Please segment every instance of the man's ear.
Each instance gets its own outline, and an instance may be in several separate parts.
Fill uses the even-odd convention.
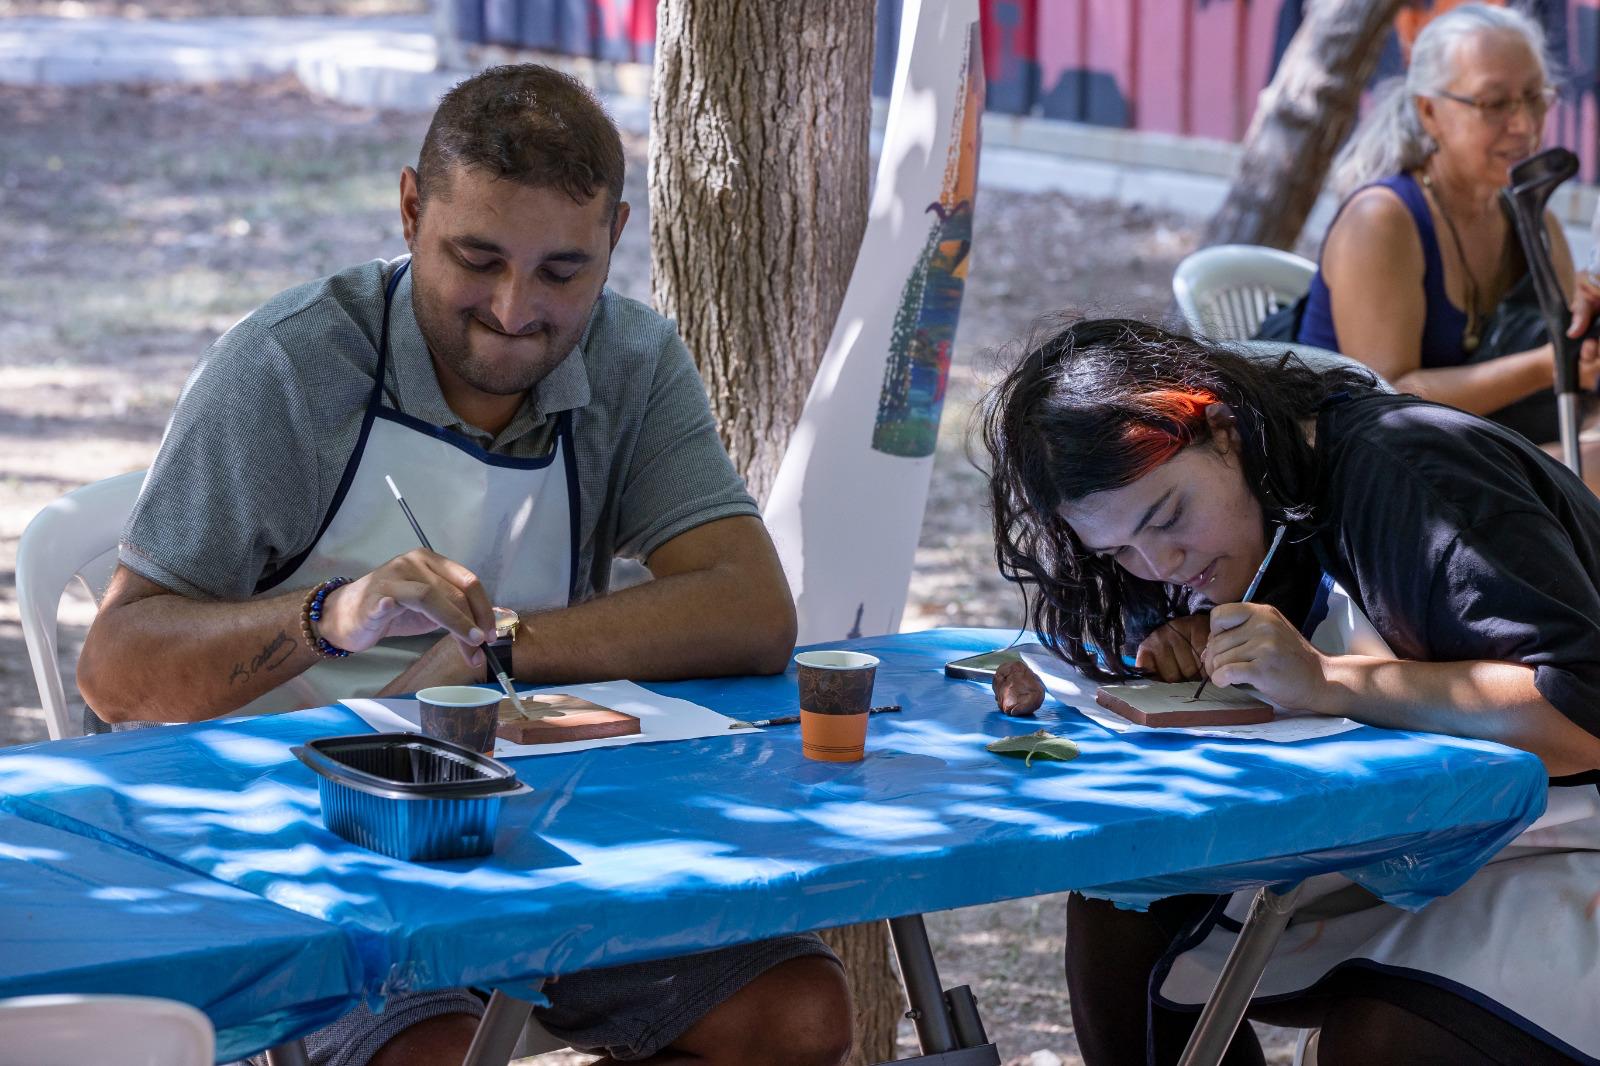
[[[1226,454],[1239,448],[1240,438],[1237,427],[1237,419],[1229,404],[1218,402],[1207,406],[1205,413],[1213,444],[1221,454]]]
[[[422,206],[420,198],[420,187],[416,169],[406,165],[402,170],[400,182],[400,209],[402,220],[404,238],[409,249],[414,253]]]
[[[611,224],[610,245],[612,251],[614,251],[630,215],[630,205],[625,201],[619,201],[614,212],[614,217]]]

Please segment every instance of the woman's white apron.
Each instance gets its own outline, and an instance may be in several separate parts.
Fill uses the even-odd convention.
[[[390,304],[410,262],[400,265],[387,285],[374,385],[361,433],[323,527],[312,547],[258,588],[256,596],[277,595],[287,588],[306,588],[339,575],[356,579],[395,557],[418,547],[416,536],[384,480],[393,477],[436,551],[476,573],[494,603],[521,611],[567,605],[575,563],[578,500],[570,412],[560,413],[551,454],[535,459],[516,459],[487,452],[465,437],[390,408],[384,404]],[[323,705],[342,698],[371,695],[392,680],[439,638],[433,635],[389,640],[346,658],[325,660],[235,713],[256,714]]]
[[[1413,913],[1383,903],[1338,874],[1309,878],[1257,990],[1257,1000],[1285,999],[1305,991],[1338,968],[1361,967],[1427,982],[1460,994],[1579,1059],[1600,1059],[1600,791],[1593,785],[1551,787],[1547,812],[1459,889]],[[1197,1009],[1209,995],[1254,893],[1236,892],[1200,942],[1172,958],[1164,976],[1159,966],[1151,984],[1156,1002],[1180,1009]],[[1327,612],[1309,639],[1327,654],[1394,655],[1345,590],[1325,577]]]

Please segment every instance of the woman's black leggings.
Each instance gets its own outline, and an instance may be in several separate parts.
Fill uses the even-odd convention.
[[[1291,1003],[1252,1008],[1250,1018],[1270,1024],[1298,1028],[1319,1028],[1318,1065],[1323,1066],[1571,1066],[1574,1062],[1484,1009],[1431,984],[1351,968],[1321,983],[1317,992]],[[1215,896],[1184,896],[1158,901],[1146,912],[1127,911],[1073,894],[1068,903],[1066,975],[1075,1030],[1085,1066],[1166,1066],[1177,1062],[1198,1015],[1149,1006],[1148,988],[1151,971],[1176,937],[1214,905]],[[1264,1054],[1250,1025],[1242,1025],[1223,1061],[1224,1066],[1265,1066]],[[1147,1030],[1154,1043],[1147,1059]]]

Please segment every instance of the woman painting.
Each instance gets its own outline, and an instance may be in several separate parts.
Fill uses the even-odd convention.
[[[1029,592],[1031,619],[1041,638],[1074,666],[1099,679],[1143,673],[1252,686],[1273,705],[1391,727],[1495,740],[1539,755],[1552,778],[1550,814],[1453,894],[1414,914],[1386,905],[1338,876],[1313,879],[1261,985],[1274,1004],[1252,1007],[1252,1018],[1320,1030],[1323,1064],[1560,1063],[1600,1061],[1600,918],[1594,911],[1600,877],[1600,500],[1559,463],[1515,432],[1460,410],[1378,390],[1372,377],[1353,365],[1315,371],[1291,356],[1265,363],[1129,320],[1066,324],[1036,343],[990,397],[985,421],[999,566]],[[1230,941],[1221,900],[1192,897],[1165,900],[1138,914],[1074,895],[1069,905],[1067,975],[1079,1042],[1088,1066],[1147,1062],[1174,1062]],[[1239,604],[1277,526],[1288,530],[1255,602]],[[1246,1026],[1226,1062],[1262,1063],[1261,1050]],[[1028,680],[1012,671],[995,682],[1002,708]],[[1328,611],[1328,595],[1345,596],[1345,610]]]
[[[1501,340],[1492,328],[1492,315],[1528,274],[1519,244],[1498,195],[1515,163],[1537,152],[1547,111],[1553,100],[1541,31],[1529,16],[1508,8],[1469,3],[1430,20],[1414,43],[1404,83],[1391,86],[1356,131],[1335,165],[1334,187],[1350,191],[1327,234],[1298,331],[1299,341],[1344,353],[1365,363],[1400,390],[1500,420],[1554,451],[1553,361],[1549,343],[1504,351],[1529,339]],[[1581,288],[1600,295],[1592,280],[1576,278],[1561,225],[1546,217],[1555,269],[1569,295]],[[1600,376],[1600,349],[1591,341],[1582,347],[1580,383],[1591,390]],[[1588,448],[1589,462],[1600,464],[1600,444]]]

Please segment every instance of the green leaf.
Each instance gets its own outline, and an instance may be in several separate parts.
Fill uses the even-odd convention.
[[[1038,757],[1067,761],[1077,758],[1080,752],[1078,745],[1070,739],[1059,737],[1045,730],[1040,730],[1033,733],[999,739],[987,745],[987,750],[1004,755],[1023,757],[1025,767],[1031,766],[1031,758]]]

